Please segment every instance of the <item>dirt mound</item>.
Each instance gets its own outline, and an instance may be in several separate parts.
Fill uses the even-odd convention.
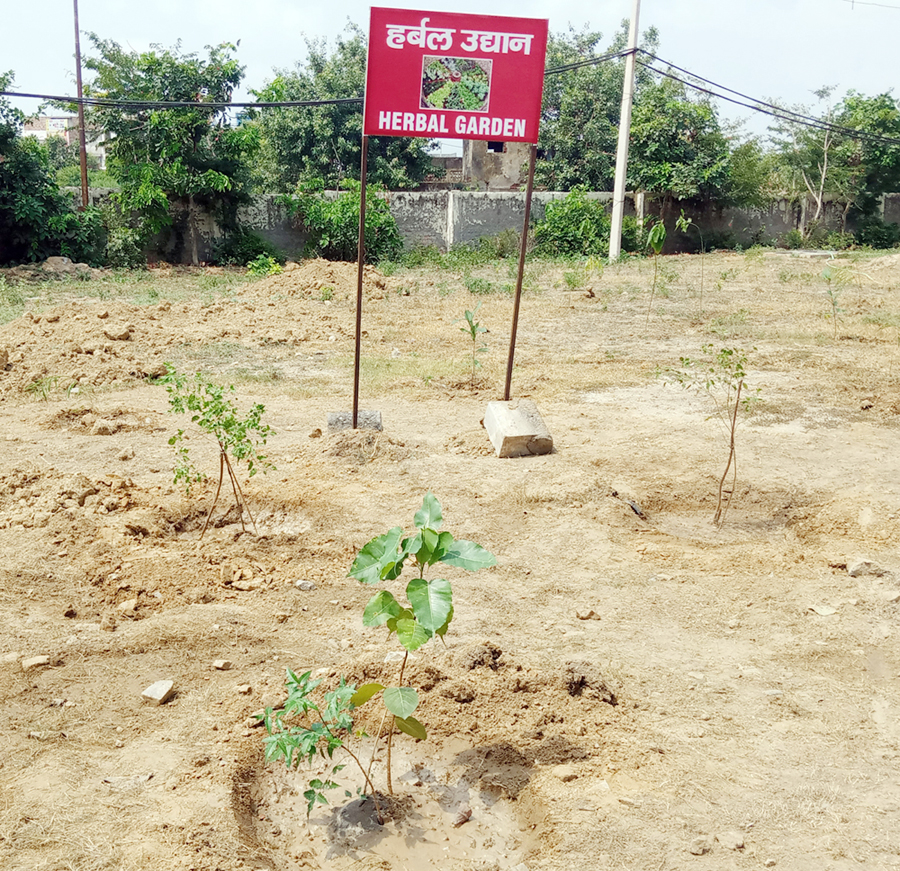
[[[20,282],[41,282],[50,279],[56,279],[60,280],[72,278],[83,280],[89,280],[103,275],[103,270],[95,269],[84,263],[75,263],[66,257],[51,257],[41,263],[23,265],[0,271],[3,276],[12,284]]]
[[[282,273],[265,278],[246,287],[241,294],[248,296],[271,298],[277,296],[299,296],[324,300],[331,299],[345,300],[355,298],[358,278],[358,268],[356,263],[334,262],[318,258],[299,263],[289,262]],[[389,289],[389,280],[373,266],[365,265],[363,275],[363,289],[367,299],[383,299]]]

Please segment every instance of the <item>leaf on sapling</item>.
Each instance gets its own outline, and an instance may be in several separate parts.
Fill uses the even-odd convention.
[[[454,540],[453,544],[440,559],[441,562],[473,572],[478,570],[496,565],[496,559],[491,553],[481,546],[473,542],[465,540]]]
[[[419,578],[411,580],[406,589],[406,594],[414,612],[417,621],[427,632],[434,634],[445,624],[452,608],[452,591],[450,583],[444,579],[435,579],[430,581]]]
[[[417,740],[427,740],[427,733],[422,723],[413,717],[401,718],[395,716],[394,721],[395,726],[401,731]]]
[[[395,527],[387,532],[372,539],[361,549],[348,572],[348,576],[353,577],[363,583],[371,584],[376,583],[386,578],[397,566],[399,560],[402,568],[402,559],[398,550],[402,533],[401,527]]]
[[[363,616],[363,624],[367,627],[379,626],[400,615],[403,609],[394,596],[388,591],[382,590],[373,596],[366,605]]]
[[[418,694],[415,689],[408,687],[389,687],[384,690],[383,695],[384,703],[389,712],[397,717],[404,719],[408,718],[416,709],[418,705]]]
[[[386,688],[378,683],[371,683],[361,686],[350,699],[350,704],[356,707],[360,707],[363,705],[379,692]]]
[[[648,243],[653,250],[655,255],[660,255],[666,239],[666,229],[664,223],[660,222],[652,227],[648,235]]]
[[[417,529],[422,530],[427,529],[438,530],[442,523],[442,511],[440,503],[437,499],[431,492],[427,492],[423,500],[422,507],[414,514],[414,523]]]
[[[452,604],[450,610],[450,611],[444,624],[435,632],[435,636],[440,638],[443,642],[444,637],[449,628],[450,623],[452,622],[454,611]]]
[[[407,650],[411,652],[416,650],[427,642],[432,635],[414,619],[406,618],[401,618],[396,621],[396,630],[398,639],[403,647]]]

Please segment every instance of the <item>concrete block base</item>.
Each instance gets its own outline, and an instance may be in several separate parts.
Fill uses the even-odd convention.
[[[381,412],[369,410],[359,410],[357,418],[357,428],[383,431]],[[332,433],[352,429],[352,412],[343,411],[328,414],[328,432]]]
[[[552,452],[553,440],[533,401],[523,399],[507,401],[495,401],[488,403],[484,419],[484,425],[497,456],[503,458],[546,454]]]

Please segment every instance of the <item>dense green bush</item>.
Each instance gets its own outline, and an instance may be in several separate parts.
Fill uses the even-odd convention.
[[[212,263],[219,265],[232,265],[245,266],[261,256],[268,257],[281,264],[285,262],[285,256],[276,246],[255,232],[241,228],[226,234],[213,244]]]
[[[85,263],[95,267],[103,266],[106,261],[107,233],[102,211],[95,207],[90,206],[82,212],[66,211],[49,218],[49,226],[54,242],[54,247],[58,249],[59,254],[67,257],[74,262]]]
[[[548,203],[543,220],[537,223],[534,232],[537,252],[556,256],[569,255],[608,256],[611,223],[602,202],[588,198],[585,187],[575,187],[564,199]]]
[[[855,233],[855,239],[858,244],[865,245],[878,249],[884,249],[896,247],[900,241],[900,226],[892,223],[885,223],[879,216],[868,216],[858,220]]]
[[[361,184],[348,179],[343,184],[344,190],[335,197],[326,196],[321,184],[300,184],[295,194],[281,199],[309,234],[306,250],[308,255],[339,261],[354,261],[357,257]],[[402,251],[402,240],[386,199],[378,195],[380,190],[373,186],[367,186],[365,230],[365,260],[369,263],[397,259]]]
[[[116,268],[138,269],[146,267],[146,257],[144,253],[142,242],[142,235],[140,231],[129,227],[120,227],[109,230],[106,251],[106,265]]]

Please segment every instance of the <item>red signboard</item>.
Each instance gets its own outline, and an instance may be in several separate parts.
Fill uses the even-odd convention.
[[[372,135],[436,137],[537,143],[548,28],[547,20],[379,8],[371,8],[365,104],[364,134]]]

